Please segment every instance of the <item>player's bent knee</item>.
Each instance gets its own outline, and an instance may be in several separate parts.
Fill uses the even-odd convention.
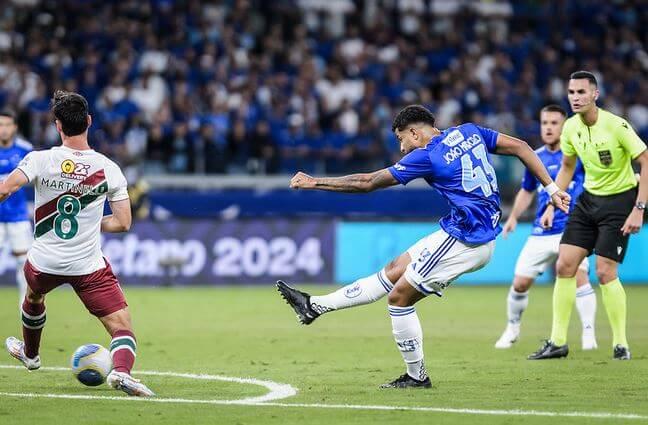
[[[406,268],[410,261],[408,254],[403,254],[398,257],[387,264],[384,269],[388,279],[392,282],[397,282],[405,272]]]
[[[402,307],[406,307],[410,305],[407,297],[404,290],[398,286],[395,286],[393,290],[388,294],[388,304],[392,306]]]
[[[388,303],[390,306],[403,307],[408,307],[413,305],[426,296],[417,291],[406,279],[402,278],[396,284],[388,296]]]
[[[533,283],[533,279],[531,278],[526,277],[516,276],[513,283],[513,287],[515,291],[519,293],[526,292],[529,290]]]
[[[600,284],[606,284],[617,278],[617,272],[616,268],[614,268],[607,266],[597,267],[596,273],[598,280]]]
[[[596,273],[599,283],[606,284],[618,277],[618,263],[613,260],[608,259],[598,256],[596,264]]]
[[[579,264],[573,261],[567,259],[567,260],[559,258],[556,265],[556,272],[559,277],[574,277],[577,271]]]
[[[29,302],[33,304],[40,304],[44,302],[45,297],[44,295],[35,293],[31,288],[31,287],[27,286],[27,290],[25,296],[28,302]]]

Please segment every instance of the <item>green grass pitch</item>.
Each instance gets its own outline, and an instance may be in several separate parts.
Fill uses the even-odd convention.
[[[589,353],[580,351],[580,325],[574,309],[570,331],[571,353],[568,359],[538,362],[525,361],[526,355],[537,348],[550,329],[551,287],[535,287],[531,293],[529,310],[525,313],[521,341],[508,351],[496,351],[492,345],[504,328],[506,287],[469,287],[458,285],[449,289],[443,299],[432,297],[419,303],[417,309],[424,329],[427,366],[435,387],[430,390],[379,390],[378,385],[403,373],[402,361],[391,336],[391,327],[384,300],[370,306],[328,314],[307,327],[298,325],[292,312],[272,287],[126,289],[139,342],[136,371],[166,371],[254,378],[288,384],[298,389],[297,395],[273,402],[279,405],[267,406],[133,401],[105,387],[85,388],[67,371],[42,370],[30,373],[22,369],[0,368],[0,393],[88,395],[93,399],[64,399],[0,395],[0,424],[213,424],[374,424],[378,423],[437,424],[545,424],[648,423],[648,313],[648,287],[627,286],[629,317],[628,332],[634,359],[629,362],[612,362],[610,331],[600,297],[597,318],[598,350]],[[61,288],[47,297],[48,321],[44,331],[41,355],[44,366],[67,366],[72,352],[81,344],[96,342],[106,346],[110,341],[97,320],[87,314],[72,291]],[[234,400],[263,395],[268,390],[254,385],[163,376],[139,375],[160,397],[199,400]],[[20,334],[15,289],[0,289],[0,337]],[[519,416],[508,411],[542,411],[562,415],[567,412],[637,415],[634,419],[614,416],[603,418],[572,416]],[[440,408],[458,411],[351,409],[340,405]],[[0,355],[0,365],[18,364],[3,351]],[[315,293],[324,293],[334,287],[307,287]],[[118,400],[93,397],[118,396]]]

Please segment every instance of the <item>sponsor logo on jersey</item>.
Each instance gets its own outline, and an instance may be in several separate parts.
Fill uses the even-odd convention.
[[[61,164],[61,177],[70,179],[79,180],[83,180],[88,177],[88,173],[90,165],[85,164],[78,162],[76,163],[69,159],[65,159]]]
[[[442,142],[446,145],[450,147],[456,146],[458,144],[464,140],[464,137],[462,133],[458,130],[454,130],[448,134],[443,140]]]
[[[611,151],[609,150],[601,150],[603,151],[598,151],[598,153],[599,159],[602,165],[607,166],[611,165],[612,163],[612,158]]]
[[[395,169],[399,171],[405,171],[406,169],[406,167],[399,163],[396,163],[394,166]]]

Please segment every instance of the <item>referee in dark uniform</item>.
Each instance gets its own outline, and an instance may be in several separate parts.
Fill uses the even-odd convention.
[[[579,157],[585,169],[584,190],[570,216],[561,241],[557,263],[557,275],[553,296],[553,316],[551,337],[534,353],[527,357],[532,360],[566,357],[568,353],[567,331],[576,293],[576,281],[575,276],[578,266],[585,257],[597,253],[596,272],[601,288],[601,296],[612,328],[613,338],[613,359],[630,360],[629,346],[626,337],[626,295],[617,274],[618,266],[624,259],[630,234],[637,233],[641,228],[648,195],[648,152],[645,145],[632,128],[624,119],[600,108],[595,104],[599,94],[596,77],[588,71],[579,71],[571,74],[568,86],[568,99],[575,115],[565,121],[561,137],[563,160],[556,182],[560,188],[565,189],[571,180]],[[542,219],[543,225],[550,226],[553,218],[553,207],[549,205]],[[632,159],[637,161],[641,167],[639,187],[631,164]]]

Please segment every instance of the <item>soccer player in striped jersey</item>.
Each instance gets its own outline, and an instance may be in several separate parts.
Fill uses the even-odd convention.
[[[489,153],[517,156],[549,192],[552,201],[566,213],[571,198],[566,192],[559,190],[532,149],[523,141],[471,123],[467,123],[441,131],[435,127],[435,117],[430,111],[420,105],[411,105],[400,111],[391,126],[400,143],[401,151],[405,156],[393,166],[371,173],[345,176],[316,178],[300,172],[293,177],[290,186],[295,189],[313,189],[342,192],[367,192],[400,184],[404,185],[417,178],[422,178],[446,199],[451,212],[440,220],[441,230],[426,236],[376,274],[358,280],[349,286],[323,296],[312,296],[291,287],[281,281],[277,282],[279,292],[294,310],[303,324],[308,324],[324,313],[374,302],[388,294],[388,310],[391,317],[393,337],[406,365],[406,373],[394,380],[383,385],[382,388],[429,388],[431,383],[424,365],[422,328],[413,305],[430,294],[440,295],[457,277],[484,267],[492,256],[496,237],[500,230],[499,221],[501,213],[499,193],[495,171],[490,161]]]
[[[126,301],[117,279],[101,251],[100,232],[127,232],[131,224],[131,211],[126,179],[118,166],[111,160],[90,148],[87,136],[91,120],[86,99],[76,93],[57,91],[52,100],[52,110],[63,145],[48,150],[30,152],[0,186],[0,203],[31,181],[35,185],[34,242],[28,254],[24,270],[28,285],[27,294],[22,306],[23,341],[13,337],[6,338],[7,351],[29,370],[38,369],[41,364],[39,353],[41,334],[46,320],[45,295],[62,284],[69,283],[91,314],[98,318],[112,337],[110,348],[114,368],[107,377],[107,384],[132,396],[154,396],[153,392],[130,375],[135,360],[136,342]],[[110,203],[112,215],[102,216],[106,198]]]

